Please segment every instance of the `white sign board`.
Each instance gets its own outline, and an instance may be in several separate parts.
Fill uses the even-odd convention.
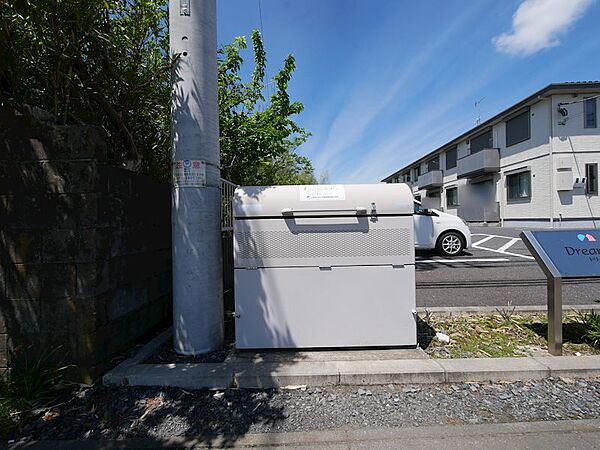
[[[305,186],[300,186],[300,201],[334,201],[345,200],[345,190],[343,185],[307,185]]]
[[[206,163],[202,160],[177,160],[173,162],[172,170],[173,168],[173,183],[175,187],[202,187],[206,186]]]

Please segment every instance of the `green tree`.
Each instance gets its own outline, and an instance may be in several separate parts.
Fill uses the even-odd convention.
[[[311,135],[296,124],[292,118],[303,110],[303,104],[297,101],[292,102],[287,91],[292,74],[295,69],[295,60],[293,55],[288,55],[284,62],[283,67],[273,78],[274,91],[267,102],[265,96],[267,88],[265,84],[267,60],[260,32],[255,30],[252,34],[254,57],[254,69],[249,81],[244,82],[240,74],[243,62],[241,51],[248,47],[245,37],[238,37],[230,44],[219,50],[219,94],[220,140],[223,177],[237,183],[261,185],[276,184],[312,184],[316,182],[310,160],[296,153],[295,149]]]
[[[16,0],[0,2],[0,104],[28,104],[41,107],[57,116],[61,122],[101,125],[109,136],[110,161],[114,164],[149,173],[159,178],[168,178],[170,161],[170,94],[168,44],[166,0]]]
[[[169,55],[167,0],[0,0],[0,105],[33,105],[51,112],[63,123],[97,124],[105,129],[109,138],[109,159],[113,164],[148,173],[160,179],[170,178],[170,81],[172,61]],[[294,151],[309,135],[289,117],[302,112],[302,103],[290,101],[287,88],[296,63],[291,55],[287,57],[281,70],[273,79],[275,90],[268,102],[264,99],[266,58],[259,32],[252,33],[256,67],[249,82],[243,82],[239,73],[243,62],[239,51],[247,47],[245,39],[239,38],[219,51],[219,94],[223,176],[241,184],[314,183],[313,171],[309,160]]]

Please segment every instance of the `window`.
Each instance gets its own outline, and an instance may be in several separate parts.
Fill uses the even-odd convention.
[[[439,170],[439,156],[431,160],[427,163],[427,171],[430,172],[432,171]]]
[[[591,98],[585,100],[584,105],[584,128],[597,128],[597,98]]]
[[[531,171],[524,171],[518,173],[507,176],[508,196],[508,200],[518,200],[529,199],[531,196]]]
[[[446,189],[446,203],[448,208],[454,207],[458,206],[458,190],[455,186],[454,188],[450,188]]]
[[[507,147],[524,141],[530,139],[530,111],[528,107],[526,109],[506,121],[506,145]]]
[[[456,146],[446,151],[445,155],[446,161],[446,170],[456,167],[457,163],[457,148]]]
[[[415,168],[414,169],[414,178],[416,181],[421,174],[421,167],[419,166]]]
[[[586,182],[586,194],[591,195],[598,195],[598,166],[597,162],[592,164],[585,164]]]
[[[478,152],[486,148],[493,148],[493,143],[492,130],[490,127],[488,130],[470,140],[470,153],[473,154]]]
[[[423,208],[421,204],[415,202],[414,205],[414,214],[421,215],[425,215],[426,211],[426,208]],[[420,202],[420,199],[419,200]]]
[[[411,180],[411,176],[410,172],[411,171],[407,172],[404,176],[406,182],[410,182]]]

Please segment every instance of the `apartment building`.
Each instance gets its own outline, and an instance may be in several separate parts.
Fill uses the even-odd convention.
[[[382,181],[390,183],[402,182],[411,185],[416,199],[421,200],[424,206],[455,214],[469,222],[498,223],[503,226],[530,227],[589,227],[600,226],[600,198],[598,194],[598,168],[600,161],[600,125],[598,117],[598,106],[600,102],[600,81],[551,84],[387,177]]]

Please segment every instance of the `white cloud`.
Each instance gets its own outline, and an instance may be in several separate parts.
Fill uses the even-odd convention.
[[[559,44],[558,37],[562,34],[576,21],[581,17],[594,0],[524,0],[513,15],[512,30],[495,37],[492,40],[498,51],[513,55],[527,56],[542,50]]]

